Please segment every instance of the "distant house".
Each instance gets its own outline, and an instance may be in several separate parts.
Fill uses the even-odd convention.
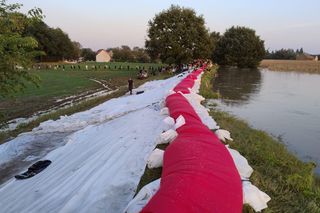
[[[303,54],[299,54],[296,56],[296,60],[308,60],[312,61],[312,60],[316,61],[319,59],[317,58],[319,57],[315,56],[305,53],[301,53]]]
[[[96,62],[110,62],[112,55],[111,53],[106,51],[107,50],[101,49],[97,51],[96,56]]]

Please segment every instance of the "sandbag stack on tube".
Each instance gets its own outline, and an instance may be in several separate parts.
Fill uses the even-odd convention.
[[[227,148],[221,143],[217,137],[208,127],[204,125],[195,111],[183,94],[189,94],[191,89],[194,85],[195,81],[205,68],[205,66],[194,71],[179,83],[172,91],[177,92],[166,97],[166,107],[168,107],[170,115],[175,120],[182,115],[185,120],[185,124],[176,129],[178,135],[168,147],[164,153],[163,166],[160,188],[144,208],[141,212],[165,213],[168,212],[182,213],[189,212],[220,212],[218,213],[242,212],[243,198],[241,179],[233,160]]]

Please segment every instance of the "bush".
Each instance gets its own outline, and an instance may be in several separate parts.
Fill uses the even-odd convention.
[[[236,66],[240,68],[256,68],[265,55],[264,41],[260,39],[260,37],[256,35],[255,31],[249,28],[236,26],[238,27],[232,27],[226,31],[218,42],[213,54],[213,60],[220,65]]]

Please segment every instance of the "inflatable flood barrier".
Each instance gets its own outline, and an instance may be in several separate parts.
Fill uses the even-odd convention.
[[[193,108],[184,96],[180,93],[176,93],[167,97],[166,102],[171,117],[177,119],[181,114],[185,119],[186,124],[177,129],[178,137],[169,145],[164,154],[163,165],[160,188],[141,212],[147,213],[165,213],[169,212],[180,213],[201,213],[212,212],[223,213],[242,212],[243,199],[241,179],[231,156],[229,152],[212,131],[202,123],[199,117]],[[174,89],[175,92],[182,92],[184,95],[190,93],[189,88],[193,87],[197,76],[200,75],[204,68],[193,72],[178,84]]]

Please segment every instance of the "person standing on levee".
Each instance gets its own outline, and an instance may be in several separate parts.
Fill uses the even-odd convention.
[[[130,95],[132,95],[133,85],[133,81],[131,77],[128,81],[128,89],[130,93]]]

